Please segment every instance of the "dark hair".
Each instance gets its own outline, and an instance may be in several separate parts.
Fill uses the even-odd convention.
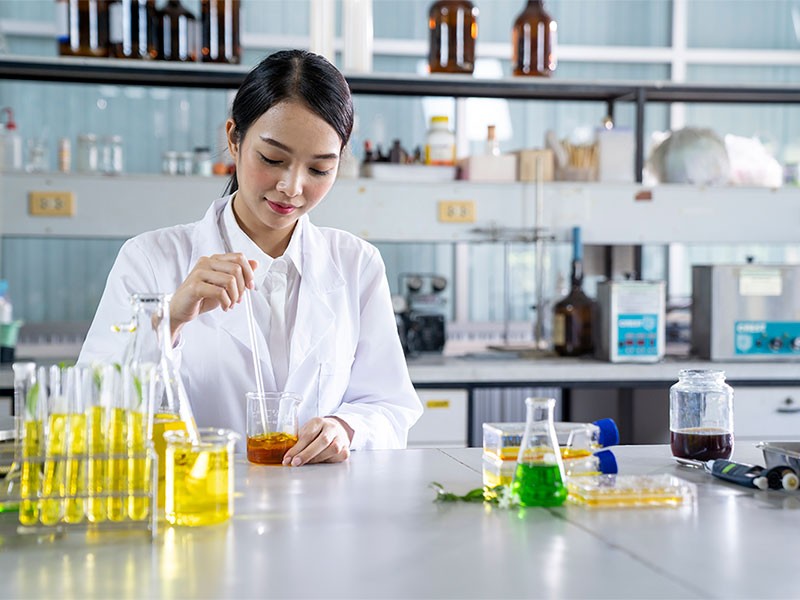
[[[231,115],[235,127],[234,134],[241,143],[252,124],[272,107],[281,102],[291,100],[300,102],[330,125],[340,137],[342,150],[348,142],[353,127],[354,117],[353,103],[347,81],[338,69],[322,56],[303,50],[282,50],[269,55],[250,71],[239,88],[232,104]],[[235,172],[228,183],[226,193],[234,193],[238,188],[238,181]]]

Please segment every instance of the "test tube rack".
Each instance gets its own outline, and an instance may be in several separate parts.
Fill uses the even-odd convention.
[[[16,534],[60,537],[69,533],[115,531],[141,531],[154,540],[157,533],[158,519],[158,458],[151,441],[141,453],[67,455],[56,457],[43,455],[21,458],[21,449],[12,445],[0,449],[0,454],[14,452],[13,464],[9,472],[0,482],[0,523],[9,523],[11,518],[17,519]],[[120,461],[127,466],[133,461],[144,461],[145,471],[143,475],[144,489],[127,489],[112,491],[107,481],[100,491],[90,492],[85,485],[86,477],[91,461],[101,461],[107,469],[115,461]],[[84,486],[78,485],[76,493],[69,493],[66,478],[69,463],[69,469],[76,469],[83,477]],[[22,478],[30,473],[36,482],[35,490],[23,490]],[[90,505],[96,501],[105,508],[97,512],[104,517],[90,519]],[[144,502],[137,507],[142,516],[133,517],[129,509],[138,499]],[[56,474],[46,487],[45,481],[51,473]],[[117,507],[110,512],[116,513],[113,518],[109,517],[109,507]],[[72,514],[68,514],[67,506],[71,508]],[[15,504],[19,510],[13,511]]]

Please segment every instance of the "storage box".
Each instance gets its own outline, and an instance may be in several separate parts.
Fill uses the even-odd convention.
[[[362,177],[391,181],[412,182],[452,181],[456,179],[457,171],[456,166],[424,165],[415,164],[410,165],[395,163],[367,163],[360,168]]]
[[[634,183],[634,166],[635,144],[633,131],[629,129],[615,128],[610,130],[602,129],[597,131],[598,162],[597,180],[601,182],[628,183]]]
[[[460,172],[460,179],[478,182],[513,182],[517,180],[517,157],[512,154],[506,154],[497,156],[491,155],[482,155],[470,156],[463,159],[459,160]]]
[[[554,163],[554,156],[552,150],[548,149],[525,149],[517,152],[518,160],[518,177],[519,181],[539,181],[537,162],[541,161],[541,180],[546,182],[553,181],[555,168]]]

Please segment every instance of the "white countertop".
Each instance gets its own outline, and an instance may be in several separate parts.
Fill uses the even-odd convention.
[[[670,473],[698,483],[698,505],[684,508],[591,510],[571,505],[550,509],[505,510],[477,504],[438,504],[428,484],[434,480],[459,493],[481,485],[481,449],[355,452],[347,463],[293,468],[254,466],[239,458],[236,464],[236,516],[228,524],[196,529],[164,528],[152,543],[143,533],[105,533],[90,537],[77,533],[40,543],[14,534],[16,514],[0,514],[0,571],[3,575],[3,596],[17,598],[66,597],[129,597],[428,598],[797,598],[795,578],[797,534],[800,529],[800,493],[751,490],[715,480],[701,472],[676,467],[665,445],[615,448],[622,474]],[[742,442],[735,451],[738,460],[760,461],[760,453]]]

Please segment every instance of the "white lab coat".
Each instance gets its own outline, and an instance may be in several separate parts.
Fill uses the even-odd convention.
[[[299,424],[315,416],[337,415],[355,430],[350,449],[405,448],[408,432],[423,410],[411,382],[397,332],[384,265],[376,248],[353,235],[336,229],[314,227],[303,215],[303,269],[300,283],[296,321],[291,341],[289,370],[285,390],[300,393]],[[125,337],[111,331],[111,325],[131,321],[131,293],[173,293],[201,257],[226,252],[218,226],[218,216],[231,197],[215,200],[201,221],[145,233],[128,240],[120,249],[78,361],[85,364],[98,360],[120,361]],[[183,327],[176,348],[181,373],[198,426],[227,427],[246,435],[246,392],[255,390],[251,348],[244,302],[227,312],[217,309],[203,314]],[[261,366],[268,390],[273,377],[265,342],[261,349]],[[256,302],[257,294],[253,296],[255,317],[269,305]]]

